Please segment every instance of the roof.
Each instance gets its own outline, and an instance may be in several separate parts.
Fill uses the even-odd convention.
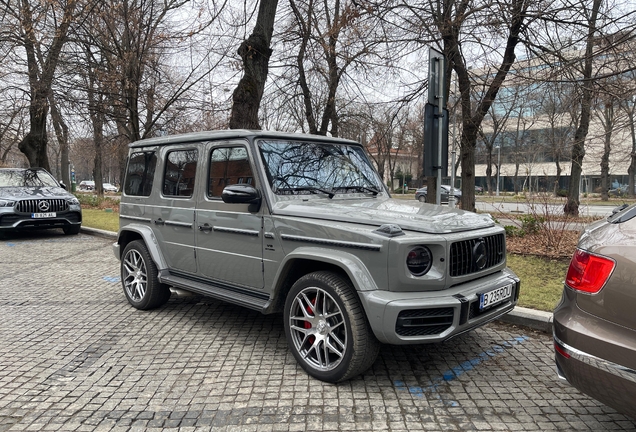
[[[318,135],[269,131],[234,129],[232,130],[222,130],[198,132],[157,137],[137,141],[130,144],[131,147],[159,146],[178,143],[184,143],[200,141],[249,138],[250,139],[260,138],[281,139],[306,140],[361,145],[361,144],[355,141]]]

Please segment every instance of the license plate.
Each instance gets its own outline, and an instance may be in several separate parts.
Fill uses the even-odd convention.
[[[512,296],[512,289],[513,285],[511,284],[509,285],[495,289],[485,293],[479,295],[479,302],[480,300],[479,308],[483,310],[484,309],[495,305],[503,302],[508,299]]]
[[[56,217],[56,213],[54,212],[50,212],[46,213],[33,213],[31,217],[34,218],[49,218]]]

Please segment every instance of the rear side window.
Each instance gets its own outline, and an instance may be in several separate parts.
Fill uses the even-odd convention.
[[[225,186],[233,184],[253,184],[253,176],[251,167],[249,162],[247,150],[243,147],[225,147],[223,148],[215,148],[212,152],[210,158],[210,165],[208,189],[208,197],[216,198],[220,197]]]
[[[166,159],[166,164],[163,183],[163,193],[165,196],[188,197],[192,197],[194,189],[198,157],[198,152],[195,148],[188,150],[182,150],[169,152]]]
[[[124,189],[125,195],[142,196],[148,196],[151,194],[155,170],[157,162],[157,157],[155,151],[147,151],[145,152],[138,152],[131,154],[128,164]]]

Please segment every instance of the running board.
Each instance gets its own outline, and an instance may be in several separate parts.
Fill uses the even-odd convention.
[[[262,294],[258,293],[251,294],[244,290],[236,288],[225,287],[220,284],[207,283],[200,280],[196,280],[179,276],[165,271],[161,271],[158,276],[160,282],[170,286],[203,295],[262,312],[269,303],[269,299]]]

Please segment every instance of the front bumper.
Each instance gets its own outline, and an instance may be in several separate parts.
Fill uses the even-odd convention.
[[[62,228],[66,226],[72,226],[81,225],[82,221],[82,214],[79,205],[77,210],[70,210],[63,212],[57,212],[55,217],[45,218],[33,218],[31,215],[12,212],[4,212],[0,213],[0,230],[12,231],[13,230],[35,229]]]
[[[395,292],[379,290],[359,293],[364,308],[375,336],[383,343],[398,345],[440,342],[489,322],[511,311],[517,302],[519,291],[519,279],[507,268],[500,272],[441,291],[417,292]],[[512,296],[505,301],[483,311],[479,309],[479,294],[498,288],[504,287],[512,283]]]

